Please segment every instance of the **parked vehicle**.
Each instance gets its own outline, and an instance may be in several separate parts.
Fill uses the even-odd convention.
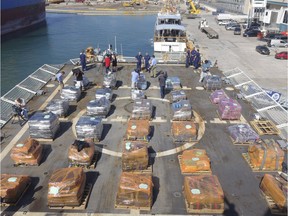
[[[279,38],[280,40],[281,36],[284,36],[282,34],[278,33],[268,33],[263,39],[263,40],[268,42],[269,40]]]
[[[229,20],[218,20],[218,25],[225,25],[229,23]]]
[[[239,27],[240,28],[241,27],[240,24],[236,23],[233,23],[225,25],[225,29],[228,30],[236,30],[234,29]]]
[[[241,35],[241,27],[236,27],[234,30],[234,35]]]
[[[261,54],[264,55],[270,55],[270,51],[266,46],[260,45],[258,46],[256,46],[256,51]]]
[[[288,59],[288,52],[286,51],[282,51],[284,52],[277,53],[275,54],[275,58],[278,59]]]
[[[257,37],[258,33],[262,32],[258,29],[247,29],[249,30],[245,30],[243,34],[243,37]]]
[[[288,47],[288,41],[286,40],[276,39],[272,39],[268,41],[267,44],[269,47]]]

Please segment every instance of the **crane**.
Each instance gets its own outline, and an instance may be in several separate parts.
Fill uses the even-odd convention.
[[[200,10],[196,8],[195,4],[194,4],[193,0],[187,0],[187,4],[188,2],[190,6],[189,11],[190,14],[195,14],[195,15],[200,13]]]

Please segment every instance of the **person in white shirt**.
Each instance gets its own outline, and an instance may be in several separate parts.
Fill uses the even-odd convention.
[[[152,58],[149,73],[150,71],[150,76],[153,78],[155,78],[157,74],[155,73],[157,73],[156,69],[157,61],[154,54],[153,56],[152,54]]]

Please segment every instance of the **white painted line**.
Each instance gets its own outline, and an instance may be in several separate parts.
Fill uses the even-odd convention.
[[[167,123],[168,121],[168,120],[160,118],[162,117],[157,117],[150,122],[155,123]]]
[[[182,89],[185,90],[192,90],[192,88],[185,86],[183,86]]]
[[[130,211],[130,215],[135,216],[141,215],[140,214],[140,210],[136,209],[131,209]]]
[[[115,101],[120,100],[127,100],[132,98],[130,97],[116,97]]]
[[[1,153],[0,156],[1,161],[3,160],[13,147],[19,140],[28,129],[28,124],[27,122],[15,136]],[[59,89],[60,91],[60,87],[59,85],[45,101],[39,109],[39,110],[43,110],[47,105],[55,96],[58,92]],[[69,73],[65,79],[63,81],[65,84],[72,75],[72,73]]]

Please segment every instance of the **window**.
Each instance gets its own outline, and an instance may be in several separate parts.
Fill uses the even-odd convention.
[[[284,23],[286,23],[287,25],[288,21],[288,11],[286,10],[284,15],[283,22]]]

